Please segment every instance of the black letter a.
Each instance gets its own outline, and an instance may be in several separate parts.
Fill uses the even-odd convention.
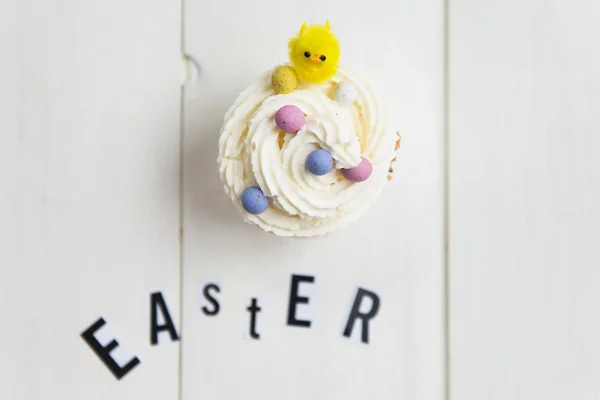
[[[172,320],[165,303],[163,296],[161,292],[156,292],[151,294],[151,344],[155,346],[158,342],[158,333],[165,330],[169,332],[172,341],[176,341],[179,339]],[[157,306],[160,307],[165,323],[159,326],[157,320]]]

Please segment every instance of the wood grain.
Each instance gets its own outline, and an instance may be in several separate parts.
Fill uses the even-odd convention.
[[[0,367],[0,399],[26,400],[176,398],[178,393],[178,343],[163,342],[160,346],[150,347],[150,292],[163,290],[175,320],[179,323],[179,189],[180,5],[174,2],[121,0],[91,1],[26,0],[3,5],[0,14],[0,40],[2,71],[0,78],[0,294],[2,317],[0,336],[3,346]],[[118,382],[79,336],[102,315],[108,324],[98,334],[106,345],[114,335],[120,345],[113,354],[122,365],[135,353],[142,363]]]
[[[450,11],[450,159],[451,395],[452,399],[562,399],[597,400],[600,393],[600,258],[597,251],[598,227],[600,223],[600,162],[596,154],[600,141],[600,32],[598,25],[600,6],[597,1],[557,2],[539,0],[490,2],[452,0]]]

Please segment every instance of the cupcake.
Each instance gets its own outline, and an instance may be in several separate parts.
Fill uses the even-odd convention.
[[[399,135],[388,127],[386,110],[372,90],[359,76],[339,65],[339,45],[328,23],[321,25],[302,26],[299,33],[289,41],[290,62],[267,70],[243,91],[226,113],[220,134],[218,164],[221,179],[226,193],[247,222],[267,232],[284,237],[312,237],[331,233],[346,226],[363,215],[376,200],[391,179],[392,167],[400,141]]]

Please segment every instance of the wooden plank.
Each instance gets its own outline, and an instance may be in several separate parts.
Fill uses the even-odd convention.
[[[451,363],[451,399],[597,399],[600,394],[600,259],[596,250],[597,228],[600,223],[600,162],[596,155],[600,139],[600,49],[598,21],[600,17],[600,5],[597,1],[553,2],[540,0],[489,2],[453,0],[451,4],[450,31],[450,175]]]
[[[227,0],[206,7],[200,2],[188,1],[185,6],[185,51],[198,61],[200,72],[199,81],[188,86],[185,93],[184,252],[182,395],[184,400],[203,398],[319,399],[378,398],[442,399],[444,390],[443,345],[443,6],[441,1],[414,2],[374,0],[367,8],[362,1],[306,1],[292,11],[288,3],[272,1],[246,2]],[[394,180],[374,208],[357,223],[327,238],[306,240],[283,239],[262,233],[244,222],[223,192],[216,164],[218,136],[224,114],[241,90],[265,70],[287,60],[287,40],[303,23],[322,23],[327,18],[343,44],[344,63],[369,80],[387,102],[404,137]],[[381,295],[381,310],[373,324],[372,341],[366,346],[357,337],[345,338],[342,333],[358,285]],[[286,326],[291,274],[307,274],[315,277],[315,283],[301,285],[301,294],[311,290],[309,306],[298,306],[314,321],[310,329]],[[219,315],[205,316],[201,308],[213,309],[201,292],[206,283],[218,283]],[[249,307],[252,296],[258,298],[260,340],[249,339]]]
[[[178,324],[179,253],[180,39],[180,7],[177,2],[116,0],[97,2],[30,0],[13,2],[0,13],[0,44],[3,68],[0,77],[0,299],[2,313],[0,379],[0,399],[89,399],[176,398],[178,394],[178,343],[171,343],[163,332],[160,347],[150,345],[150,292],[162,291]],[[107,322],[96,335],[104,346],[115,336],[119,344],[112,354],[122,366],[135,355],[142,362],[119,381],[110,372],[79,335],[101,317]]]

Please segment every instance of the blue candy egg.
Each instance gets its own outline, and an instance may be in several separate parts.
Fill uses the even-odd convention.
[[[253,214],[260,214],[265,211],[268,207],[268,199],[261,190],[257,187],[248,187],[242,194],[241,199],[243,207],[248,213]]]
[[[324,175],[331,171],[333,166],[333,160],[331,154],[327,151],[323,149],[318,149],[311,152],[308,156],[305,164],[307,169],[313,174],[319,176]]]

